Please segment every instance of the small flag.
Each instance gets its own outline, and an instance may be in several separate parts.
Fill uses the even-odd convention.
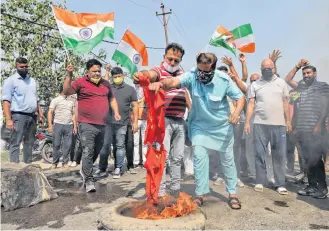
[[[220,25],[214,33],[211,38],[209,44],[216,47],[223,47],[229,50],[235,55],[236,55],[235,47],[233,43],[233,37],[232,33],[222,26]]]
[[[89,52],[100,43],[101,43],[104,38],[109,37],[113,39],[114,33],[114,13],[103,14],[75,13],[55,7],[53,5],[53,9],[58,28],[64,42],[65,48],[73,50],[78,53],[87,53]]]
[[[146,47],[144,43],[134,34],[129,30],[127,30],[122,38],[122,39],[119,44],[112,57],[112,61],[113,60],[120,64],[129,70],[130,74],[137,72],[140,66],[147,66],[148,64],[148,55]]]

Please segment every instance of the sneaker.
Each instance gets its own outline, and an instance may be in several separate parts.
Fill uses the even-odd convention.
[[[87,182],[86,183],[86,191],[87,193],[91,192],[95,192],[96,191],[94,183],[95,182],[89,181]]]
[[[135,168],[130,168],[129,171],[130,174],[137,174],[137,170],[136,172]]]
[[[304,196],[313,196],[317,191],[318,190],[310,186],[305,187],[307,188],[298,191],[298,194]]]
[[[85,176],[82,170],[82,167],[79,172],[83,179],[83,182],[85,182]]]
[[[261,184],[256,184],[254,187],[254,191],[259,192],[263,192],[263,185]]]
[[[77,162],[73,161],[70,166],[71,167],[76,167],[77,166]]]
[[[281,195],[287,195],[288,193],[287,189],[285,187],[281,186],[277,188],[276,191]]]
[[[52,170],[57,168],[57,164],[52,164],[51,168],[50,169]]]
[[[324,190],[319,190],[313,194],[313,198],[319,199],[323,199],[327,198],[328,190],[326,189],[322,189]]]
[[[119,179],[120,177],[120,168],[115,168],[115,169],[112,175],[113,175],[113,179]]]
[[[97,169],[94,175],[95,178],[98,178],[107,176],[107,172],[99,169]]]
[[[71,166],[72,162],[73,161],[68,161],[67,165],[70,166]]]
[[[243,182],[238,178],[237,183],[237,187],[243,188],[245,186]]]
[[[219,177],[215,180],[214,185],[220,186],[220,185],[225,183],[224,179],[223,179],[220,177]]]
[[[303,173],[299,173],[299,174],[295,176],[295,180],[297,181],[301,181],[305,176],[305,174]]]

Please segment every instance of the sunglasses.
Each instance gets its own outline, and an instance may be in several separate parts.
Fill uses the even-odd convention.
[[[166,59],[170,62],[174,61],[177,65],[179,63],[182,61],[179,59],[175,59],[170,57],[166,57]]]

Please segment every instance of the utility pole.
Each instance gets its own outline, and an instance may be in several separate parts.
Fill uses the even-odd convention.
[[[171,8],[169,12],[165,12],[164,8],[164,4],[162,2],[160,8],[162,9],[162,13],[160,13],[156,12],[156,16],[161,16],[162,14],[163,18],[163,23],[165,35],[166,42],[166,46],[167,46],[169,42],[168,41],[168,36],[167,27],[168,23],[166,19],[166,15],[172,14],[172,10]]]

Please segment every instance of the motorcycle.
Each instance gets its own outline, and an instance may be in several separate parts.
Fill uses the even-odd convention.
[[[33,156],[41,156],[44,161],[48,163],[52,163],[53,142],[53,137],[47,130],[43,129],[39,129],[36,134],[36,138],[33,147],[33,152],[32,150]]]

